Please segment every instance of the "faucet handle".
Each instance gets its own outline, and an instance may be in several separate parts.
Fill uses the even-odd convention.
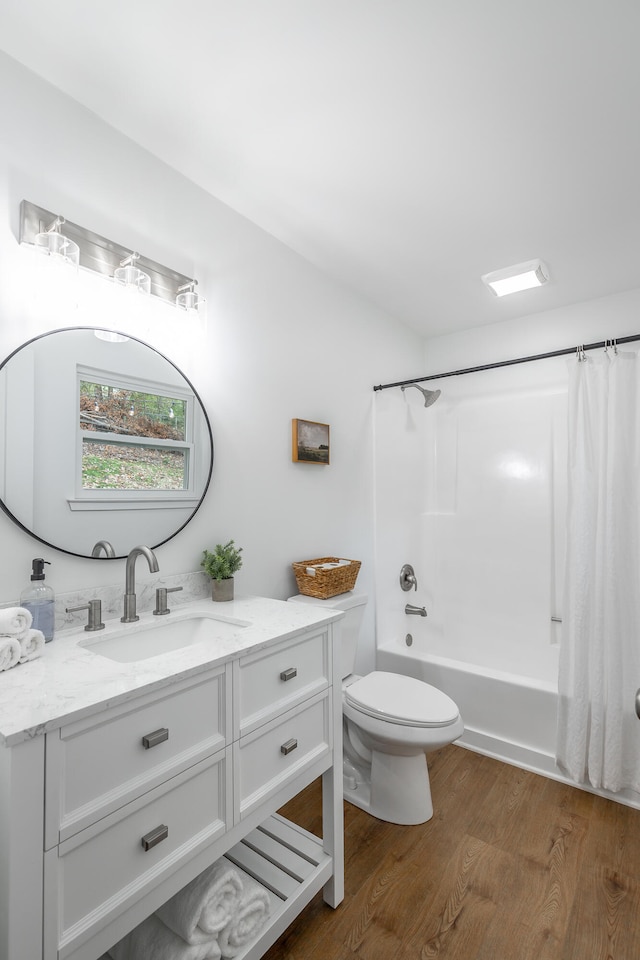
[[[101,599],[95,599],[90,601],[86,604],[71,608],[65,608],[66,612],[70,613],[84,610],[88,610],[88,622],[84,629],[86,631],[95,631],[104,629],[105,625],[101,619]]]
[[[166,615],[171,612],[167,605],[167,594],[169,593],[182,591],[183,586],[168,588],[162,587],[156,588],[156,607],[153,612],[153,615],[157,616]]]
[[[412,589],[412,586],[417,592],[417,579],[415,575],[415,572],[411,564],[404,564],[400,572],[399,582],[402,590],[406,592]]]

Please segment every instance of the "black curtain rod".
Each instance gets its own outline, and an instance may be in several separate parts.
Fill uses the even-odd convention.
[[[491,363],[406,380],[374,386],[372,390],[377,391],[421,382],[462,375],[525,363],[532,361],[557,357],[576,353],[578,349],[586,351],[601,348],[607,346],[628,343],[640,340],[640,334],[591,343],[529,356]]]

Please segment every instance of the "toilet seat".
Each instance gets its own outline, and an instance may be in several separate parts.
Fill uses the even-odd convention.
[[[427,683],[412,677],[380,671],[375,671],[344,687],[344,702],[357,711],[395,724],[423,728],[443,727],[454,723],[459,717],[458,709],[454,701],[441,691]]]

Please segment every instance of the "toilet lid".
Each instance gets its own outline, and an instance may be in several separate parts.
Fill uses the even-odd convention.
[[[436,727],[451,724],[458,718],[458,709],[454,701],[441,691],[423,681],[402,675],[379,671],[374,671],[346,687],[344,693],[345,701],[359,711],[395,723],[423,727]]]

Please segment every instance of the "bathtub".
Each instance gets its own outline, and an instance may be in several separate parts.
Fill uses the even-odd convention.
[[[433,653],[417,640],[409,648],[404,641],[391,642],[378,648],[376,658],[377,669],[408,675],[426,681],[449,695],[457,703],[466,731],[457,743],[470,749],[541,774],[564,780],[555,763],[556,722],[557,718],[557,679],[532,677],[457,660]],[[550,661],[548,673],[553,669]]]
[[[557,679],[557,665],[559,648],[555,645],[530,665],[533,676],[507,672],[481,664],[475,664],[446,657],[425,648],[427,640],[407,646],[404,640],[391,642],[379,647],[376,654],[376,669],[412,676],[430,683],[450,696],[458,706],[465,728],[463,735],[456,742],[463,747],[640,810],[640,797],[630,789],[617,793],[592,788],[589,784],[576,784],[556,767],[555,754],[558,694]]]

